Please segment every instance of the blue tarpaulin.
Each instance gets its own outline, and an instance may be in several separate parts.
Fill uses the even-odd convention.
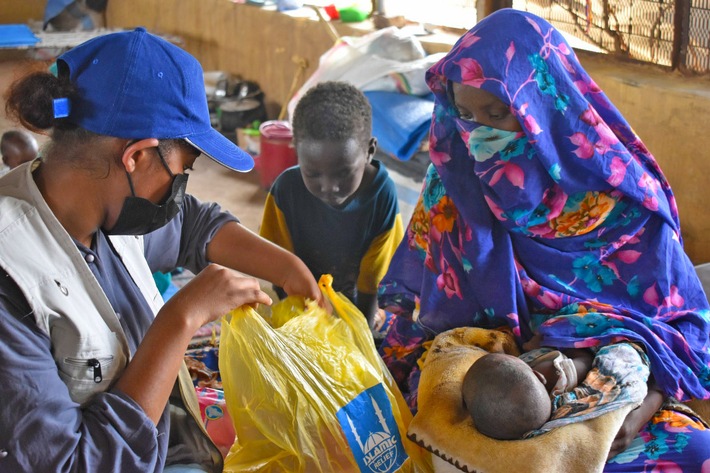
[[[0,25],[0,47],[7,47],[30,46],[34,45],[41,40],[35,35],[27,25],[21,24],[7,24],[5,25]]]
[[[434,106],[433,93],[423,97],[396,92],[376,91],[363,92],[372,106],[373,130],[373,135],[378,141],[378,147],[383,151],[403,161],[407,161],[418,151],[423,140],[428,134],[430,124]]]

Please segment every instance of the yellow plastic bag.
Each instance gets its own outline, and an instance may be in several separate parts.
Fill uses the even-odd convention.
[[[375,349],[365,317],[349,300],[331,288],[331,276],[323,276],[320,281],[321,288],[334,307],[334,316],[313,303],[302,304],[290,297],[274,306],[274,318],[284,325],[274,329],[252,308],[244,307],[231,312],[222,322],[219,363],[227,406],[235,426],[236,440],[225,460],[224,472],[368,472],[377,473],[431,471],[429,454],[405,437],[411,415],[399,391]]]

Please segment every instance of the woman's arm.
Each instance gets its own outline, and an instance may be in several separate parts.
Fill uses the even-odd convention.
[[[209,261],[217,263],[255,277],[266,280],[282,288],[289,295],[298,295],[322,302],[323,296],[311,272],[302,260],[295,255],[273,243],[261,237],[244,226],[234,222],[229,222],[219,229],[207,247],[207,257]]]
[[[271,303],[271,299],[262,291],[256,278],[265,279],[284,288],[288,294],[300,295],[321,301],[322,295],[312,274],[299,258],[255,234],[220,211],[219,207],[213,204],[204,204],[190,197],[185,203],[183,210],[175,222],[147,237],[146,254],[149,262],[160,267],[161,250],[165,254],[165,248],[170,248],[173,254],[169,259],[186,263],[197,271],[197,275],[165,304],[157,315],[116,387],[136,401],[153,421],[159,418],[166,403],[189,341],[199,327],[222,316],[235,308],[246,304]],[[254,277],[244,277],[241,272]]]
[[[644,426],[649,422],[656,412],[660,409],[663,404],[665,397],[663,393],[652,380],[649,380],[648,387],[648,394],[640,406],[629,413],[625,419],[611,446],[609,454],[607,458],[609,460],[626,449]]]
[[[241,224],[230,214],[224,211],[215,203],[202,203],[192,195],[186,195],[182,210],[168,225],[144,237],[146,258],[152,271],[169,271],[178,266],[184,266],[196,274],[212,262],[270,282],[282,288],[290,295],[299,295],[320,301],[322,296],[315,280],[306,266],[298,257],[252,232]]]

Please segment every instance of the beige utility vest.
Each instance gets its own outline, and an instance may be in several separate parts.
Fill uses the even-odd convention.
[[[36,325],[51,338],[53,356],[61,378],[68,387],[72,399],[79,404],[85,403],[96,393],[106,391],[122,373],[130,358],[130,350],[118,317],[87,263],[74,242],[51,211],[33,180],[32,171],[40,165],[40,159],[18,167],[0,179],[0,265],[16,283],[29,303]],[[110,236],[111,241],[125,266],[155,314],[162,308],[163,301],[144,257],[142,236]],[[180,373],[180,390],[183,402],[205,436],[196,395],[184,363]],[[221,455],[210,441],[209,446],[200,453],[211,457],[215,465],[221,465]]]
[[[118,317],[76,245],[48,207],[34,181],[31,172],[40,162],[36,161],[31,164],[23,165],[0,179],[0,265],[17,284],[29,303],[37,326],[49,336],[52,342],[53,354],[62,380],[67,384],[72,400],[82,404],[94,394],[108,389],[125,368],[130,356],[128,345]],[[152,274],[144,258],[142,237],[112,235],[111,239],[125,266],[155,313],[162,307],[162,299],[152,278]],[[95,376],[100,370],[101,380]]]

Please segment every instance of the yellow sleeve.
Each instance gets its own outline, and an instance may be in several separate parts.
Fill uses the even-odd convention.
[[[387,271],[391,260],[404,235],[402,220],[400,214],[397,214],[393,225],[388,231],[383,233],[374,239],[361,261],[357,285],[358,292],[369,294],[376,294],[378,285],[381,280]]]
[[[272,194],[269,193],[265,202],[261,225],[260,224],[259,235],[265,238],[285,249],[293,253],[293,245],[289,230],[284,216],[282,212],[278,207]]]

